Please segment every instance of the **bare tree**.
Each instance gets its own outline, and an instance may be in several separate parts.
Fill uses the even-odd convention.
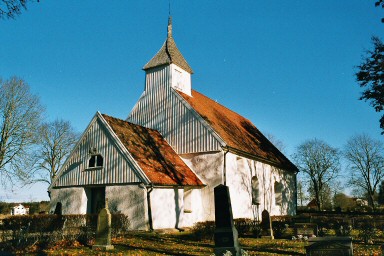
[[[31,93],[27,84],[22,80],[16,77],[6,81],[0,81],[0,179],[3,185],[9,182],[13,183],[18,179],[26,180],[31,177],[32,167],[34,164],[31,151],[37,140],[36,128],[39,127],[41,115],[43,109],[40,103],[39,98]]]
[[[39,0],[0,0],[0,18],[4,19],[5,18],[15,18],[15,16],[19,15],[23,9],[26,9],[27,3],[28,2],[35,1],[39,2]]]
[[[303,173],[304,177],[308,179],[310,187],[313,191],[318,210],[322,210],[323,200],[323,194],[328,187],[331,181],[336,178],[340,170],[340,160],[339,151],[335,148],[333,148],[321,140],[313,139],[305,142],[297,147],[296,153],[293,156],[295,163]]]
[[[68,156],[78,139],[78,135],[71,126],[70,122],[62,120],[56,120],[52,122],[45,123],[41,126],[40,133],[41,138],[40,141],[40,148],[38,152],[39,159],[41,160],[39,167],[41,171],[39,174],[41,176],[35,181],[42,181],[50,184]]]
[[[287,152],[285,152],[286,150],[286,146],[282,140],[278,139],[273,135],[267,132],[262,133],[267,137],[267,138],[278,150],[284,154]]]
[[[304,201],[305,203],[308,199],[308,196],[306,195],[304,185],[303,187],[303,182],[300,180],[298,180],[297,183],[297,192],[298,202],[299,206],[304,206]]]
[[[369,206],[374,207],[374,196],[381,181],[384,177],[384,147],[382,141],[371,139],[366,133],[361,135],[357,135],[350,138],[344,148],[344,155],[348,162],[351,173],[349,183],[359,189],[363,189],[367,196]]]

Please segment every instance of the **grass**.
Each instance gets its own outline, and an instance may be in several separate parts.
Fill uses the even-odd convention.
[[[77,242],[73,242],[63,241],[43,248],[36,245],[31,246],[21,251],[14,251],[14,253],[22,255],[145,255],[213,255],[214,245],[212,240],[196,241],[192,235],[186,232],[176,233],[161,234],[153,232],[132,232],[124,237],[116,238],[111,241],[115,249],[109,252],[105,252],[98,250],[94,250],[89,246],[84,246]],[[269,239],[239,238],[241,248],[246,251],[248,255],[277,255],[281,256],[286,255],[305,255],[305,247],[309,243],[301,241],[294,241],[283,239],[267,240]],[[381,255],[380,244],[367,245],[359,243],[354,243],[354,255]]]

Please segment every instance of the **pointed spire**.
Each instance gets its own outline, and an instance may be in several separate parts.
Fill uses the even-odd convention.
[[[175,42],[172,36],[172,18],[170,15],[168,21],[167,34],[167,38],[162,47],[157,53],[143,68],[145,70],[163,65],[175,64],[191,74],[193,74],[193,71],[182,55],[177,47]]]
[[[167,38],[171,38],[172,36],[172,18],[173,17],[169,16],[168,23],[167,36],[168,34]]]

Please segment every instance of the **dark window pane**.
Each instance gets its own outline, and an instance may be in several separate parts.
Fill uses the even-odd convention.
[[[97,155],[97,165],[98,167],[102,167],[103,165],[103,157],[101,155]]]
[[[94,154],[92,157],[91,155],[91,159],[90,157],[88,167],[95,167],[96,157]]]

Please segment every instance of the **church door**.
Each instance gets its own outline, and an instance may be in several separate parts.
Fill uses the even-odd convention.
[[[87,194],[88,200],[88,213],[93,214],[97,214],[99,213],[101,209],[105,207],[105,187],[94,187],[96,188],[91,188],[89,189]]]

